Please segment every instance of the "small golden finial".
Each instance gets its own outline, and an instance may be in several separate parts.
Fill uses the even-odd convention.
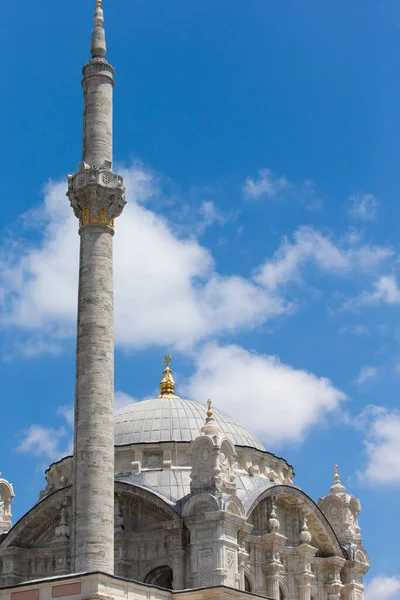
[[[102,8],[102,0],[96,0],[96,8]]]
[[[166,367],[163,372],[163,377],[160,383],[160,387],[161,393],[159,398],[168,397],[174,397],[175,386],[175,382],[172,375],[172,371],[169,366],[170,362],[172,358],[170,354],[165,354],[164,360]]]
[[[340,479],[338,470],[338,466],[336,463],[334,466],[334,483],[340,483]]]
[[[207,402],[208,409],[207,412],[207,418],[209,419],[213,418],[212,403],[212,402],[210,398]]]

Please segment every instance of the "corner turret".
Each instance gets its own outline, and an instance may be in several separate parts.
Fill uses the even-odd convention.
[[[8,532],[12,527],[12,523],[11,504],[15,496],[12,484],[6,480],[0,477],[0,537]]]

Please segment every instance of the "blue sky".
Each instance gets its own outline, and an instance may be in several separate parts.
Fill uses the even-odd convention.
[[[399,521],[387,522],[396,509],[400,482],[400,418],[397,405],[400,379],[399,177],[400,84],[400,9],[399,2],[290,0],[104,0],[109,60],[116,67],[115,110],[115,162],[125,175],[130,203],[118,222],[115,239],[116,281],[116,386],[118,403],[155,395],[166,350],[171,352],[180,393],[201,401],[214,397],[214,403],[254,429],[269,450],[285,456],[296,468],[296,482],[316,500],[330,489],[333,464],[338,461],[343,483],[362,500],[361,528],[373,565],[369,578],[380,577],[381,600],[400,598],[399,566],[394,542],[400,533]],[[81,67],[88,58],[94,1],[82,0],[30,2],[24,0],[3,5],[0,38],[5,93],[1,95],[3,162],[0,271],[1,309],[0,370],[3,400],[0,470],[15,486],[14,518],[18,518],[36,501],[46,465],[68,450],[71,431],[69,419],[74,390],[74,337],[78,236],[65,193],[65,176],[80,162],[82,105]]]

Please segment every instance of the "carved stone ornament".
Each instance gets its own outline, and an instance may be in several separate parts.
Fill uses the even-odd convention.
[[[11,504],[14,498],[14,493],[12,485],[4,479],[0,478],[0,534],[6,533],[11,529],[12,525]]]
[[[81,229],[89,225],[103,225],[112,229],[114,228],[114,219],[120,215],[126,203],[125,196],[125,190],[122,177],[113,173],[108,166],[98,167],[94,165],[91,167],[84,163],[80,163],[78,172],[68,176],[68,196],[75,215],[79,220],[79,227]]]

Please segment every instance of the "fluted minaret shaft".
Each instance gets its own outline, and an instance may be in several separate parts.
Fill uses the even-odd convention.
[[[72,533],[74,572],[97,571],[113,573],[114,557],[114,347],[113,330],[113,249],[114,219],[121,214],[125,202],[122,178],[112,172],[112,113],[113,69],[105,59],[105,41],[101,1],[97,0],[94,29],[92,39],[92,60],[83,68],[84,116],[83,160],[79,165],[79,171],[68,177],[68,195],[75,214],[79,218],[80,250],[77,339],[74,447],[74,529]]]

